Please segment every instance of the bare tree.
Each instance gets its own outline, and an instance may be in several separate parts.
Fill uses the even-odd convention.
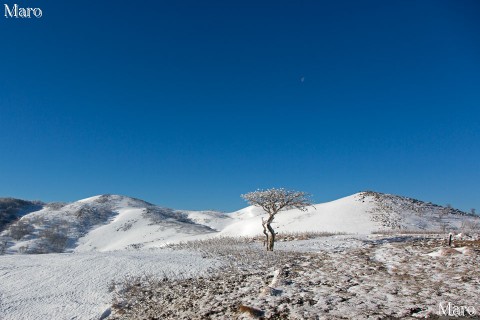
[[[259,190],[242,195],[240,196],[250,204],[261,208],[266,212],[268,216],[266,219],[262,219],[263,232],[266,237],[266,242],[267,251],[273,251],[276,233],[275,232],[271,225],[276,214],[282,210],[286,210],[296,208],[302,211],[307,211],[306,207],[310,205],[309,195],[306,192],[286,190],[282,188],[278,189],[273,188],[266,190]]]
[[[7,249],[8,244],[8,240],[4,238],[0,238],[0,255],[6,254],[5,253]]]
[[[16,240],[20,240],[25,236],[33,232],[34,228],[29,221],[25,219],[21,219],[13,223],[8,227],[9,233],[9,234],[12,238]]]

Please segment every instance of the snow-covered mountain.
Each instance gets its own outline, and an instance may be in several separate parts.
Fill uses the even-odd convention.
[[[69,203],[32,203],[10,198],[9,202],[21,204],[11,220],[22,217],[7,227],[0,235],[0,253],[38,253],[82,251],[106,251],[157,247],[169,243],[218,236],[253,236],[261,234],[262,230],[261,224],[262,210],[255,207],[248,207],[232,213],[223,213],[212,211],[183,211],[160,207],[142,200],[118,195],[101,195]],[[462,230],[479,227],[480,222],[479,218],[449,207],[443,207],[409,198],[373,192],[361,192],[341,199],[308,207],[305,212],[294,209],[278,213],[273,226],[279,233],[313,231],[342,232],[367,234],[375,231],[388,229],[401,230]]]
[[[293,232],[316,231],[339,232],[367,234],[375,231],[388,230],[455,230],[467,227],[476,227],[475,223],[480,224],[480,219],[453,208],[439,206],[410,198],[376,192],[366,191],[349,196],[330,202],[318,204],[308,207],[306,213],[295,209],[282,212],[277,215],[274,221],[274,226],[278,232]],[[261,220],[262,212],[260,208],[251,206],[229,215],[237,221],[225,227],[220,233],[224,235],[238,235],[251,236],[262,232]]]
[[[208,235],[217,231],[206,225],[196,223],[190,219],[186,212],[160,207],[141,200],[129,197],[116,195],[101,195],[77,201],[69,204],[59,203],[46,204],[40,210],[27,214],[11,225],[1,234],[2,238],[8,242],[6,251],[35,253],[41,253],[71,251],[87,251],[91,250],[104,251],[133,248],[137,249],[169,242],[173,239],[177,241],[197,235]],[[204,212],[203,216],[209,216],[210,212]],[[191,213],[198,215],[202,213]]]

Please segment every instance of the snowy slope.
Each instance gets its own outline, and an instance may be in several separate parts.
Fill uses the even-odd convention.
[[[261,218],[265,215],[260,208],[248,207],[232,213],[223,213],[211,211],[182,211],[157,206],[139,199],[116,195],[99,195],[68,204],[55,203],[43,205],[40,210],[23,216],[17,224],[0,233],[0,246],[4,243],[4,249],[0,248],[0,253],[35,253],[101,251],[108,251],[160,247],[170,243],[216,236],[254,236],[262,233]],[[304,212],[297,209],[279,212],[272,226],[280,233],[291,232],[318,231],[368,234],[374,231],[390,229],[399,230],[457,230],[480,223],[478,219],[451,208],[447,208],[409,198],[373,192],[362,192],[333,201],[314,205]]]
[[[308,207],[306,213],[296,209],[281,212],[276,215],[273,225],[277,232],[292,232],[315,231],[340,232],[366,234],[381,230],[406,230],[413,231],[432,230],[436,231],[465,229],[465,227],[478,225],[480,228],[480,219],[466,214],[458,210],[423,202],[415,199],[393,195],[374,192],[362,192],[330,202],[318,204]],[[259,207],[247,207],[230,215],[237,221],[229,225],[220,232],[223,235],[232,235],[251,236],[261,234],[262,230],[261,220],[265,215]]]
[[[223,213],[214,211],[183,211],[188,217],[192,221],[198,224],[204,225],[209,227],[217,231],[221,231],[227,226],[234,222],[234,217],[228,214]]]
[[[394,195],[368,191],[357,194],[359,201],[367,201],[373,204],[372,209],[368,210],[372,220],[380,223],[384,229],[425,230],[449,230],[468,229],[472,227],[476,228],[480,217],[471,215],[450,207],[445,207],[411,198]]]
[[[21,252],[26,253],[42,253],[80,251],[107,251],[134,248],[135,249],[159,246],[172,241],[180,241],[185,238],[197,235],[208,235],[216,231],[206,225],[199,224],[189,219],[188,214],[182,211],[159,207],[139,199],[116,195],[102,195],[81,200],[68,204],[45,205],[42,209],[24,216],[17,223],[21,228],[12,228],[2,233],[2,238],[8,240],[7,253]],[[198,218],[202,213],[188,212]],[[205,213],[206,217],[213,213]]]
[[[98,252],[91,252],[68,254],[28,255],[8,255],[0,256],[0,320],[39,319],[99,319],[111,305],[112,294],[109,290],[109,286],[112,281],[122,281],[127,277],[149,275],[160,277],[166,275],[170,277],[177,274],[190,275],[196,275],[220,264],[216,260],[207,259],[197,252],[175,251],[164,249],[160,251],[130,251],[102,253]]]
[[[308,207],[306,213],[296,209],[285,211],[278,213],[272,226],[279,232],[325,231],[332,232],[369,233],[382,227],[380,224],[371,220],[368,211],[374,207],[370,201],[363,202],[359,200],[358,194],[329,202]],[[261,219],[264,215],[261,209],[254,207],[249,207],[231,214],[239,221],[231,224],[222,230],[221,235],[233,235],[252,236],[262,233]]]
[[[156,247],[167,243],[185,240],[196,235],[206,235],[216,232],[207,226],[202,225],[189,221],[187,217],[182,212],[174,211],[164,211],[158,210],[153,212],[151,208],[145,208],[125,207],[118,210],[118,214],[107,224],[95,228],[79,240],[75,251],[108,251],[126,249],[130,248],[135,249]],[[166,215],[173,213],[173,216]]]

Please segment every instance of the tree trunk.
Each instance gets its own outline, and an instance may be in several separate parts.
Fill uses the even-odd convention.
[[[274,215],[272,215],[274,214],[270,215],[265,224],[270,234],[268,238],[267,249],[267,251],[273,251],[275,239],[275,232],[273,228],[271,226],[271,222],[273,221]]]
[[[270,235],[268,243],[267,251],[273,251],[275,239],[275,232],[271,226],[269,225],[271,224],[267,224],[267,227],[270,233]]]
[[[267,221],[262,218],[262,220],[263,232],[266,238],[266,240],[264,242],[264,246],[267,247],[267,251],[268,249],[269,237],[267,231],[267,225],[266,227]]]

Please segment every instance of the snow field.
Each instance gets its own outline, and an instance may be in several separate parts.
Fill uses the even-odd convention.
[[[203,258],[199,252],[175,251],[164,249],[160,251],[155,250],[141,251],[120,251],[104,253],[96,252],[90,253],[0,256],[0,319],[4,320],[53,319],[97,319],[111,306],[112,296],[109,287],[112,281],[121,281],[128,276],[140,276],[146,274],[161,277],[165,275],[172,276],[190,276],[207,273],[210,268],[217,267],[221,264],[216,260]]]

